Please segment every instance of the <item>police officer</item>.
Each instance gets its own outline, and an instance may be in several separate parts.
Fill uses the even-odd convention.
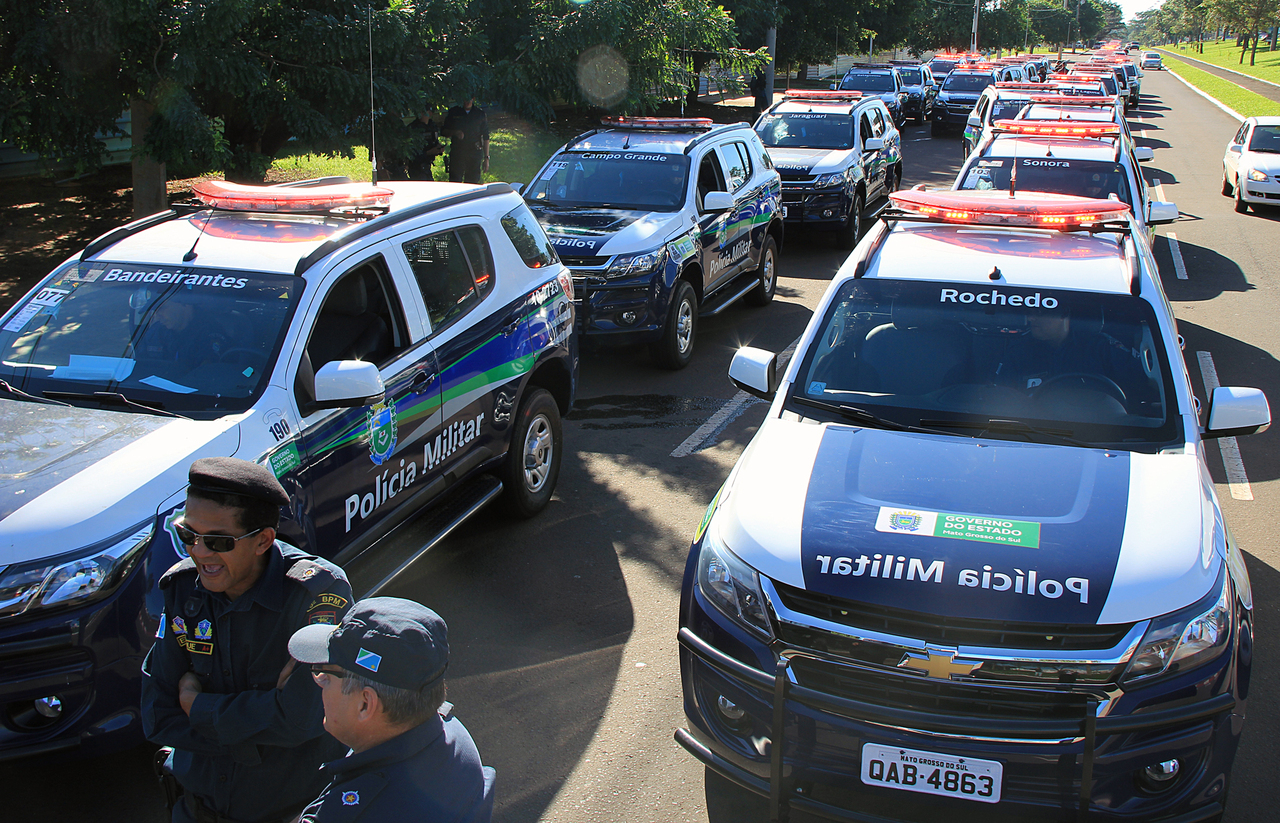
[[[321,698],[306,672],[296,672],[286,644],[295,630],[308,624],[336,624],[350,608],[352,589],[339,567],[275,541],[280,509],[289,499],[272,473],[263,466],[231,458],[205,458],[191,464],[185,510],[173,528],[189,555],[162,576],[163,610],[154,645],[143,663],[142,710],[144,731],[151,741],[174,749],[169,767],[184,791],[171,812],[174,823],[269,823],[293,819],[324,785],[317,768],[345,749],[324,731]]]
[[[437,614],[414,601],[379,596],[358,602],[338,627],[307,626],[297,631],[288,643],[293,658],[311,666],[312,674],[323,695],[325,728],[352,750],[347,757],[324,764],[322,771],[332,782],[301,814],[300,823],[431,821],[435,823],[489,823],[492,814],[494,769],[483,766],[472,738],[444,701],[448,653],[447,626]]]
[[[449,162],[450,181],[477,184],[481,182],[483,172],[488,172],[490,131],[485,110],[476,105],[474,97],[466,97],[461,104],[448,109],[442,128],[443,134],[451,138]]]

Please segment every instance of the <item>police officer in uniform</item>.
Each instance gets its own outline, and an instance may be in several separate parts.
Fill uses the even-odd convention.
[[[324,730],[321,696],[306,671],[295,671],[286,644],[295,630],[309,624],[337,624],[350,608],[353,592],[339,567],[275,540],[280,508],[290,501],[274,475],[263,466],[231,458],[205,458],[191,464],[185,512],[174,528],[190,556],[170,568],[160,580],[164,606],[155,642],[143,664],[142,711],[144,731],[151,741],[174,749],[168,765],[184,792],[171,811],[173,823],[273,823],[292,819],[325,786],[317,768],[346,750]]]
[[[353,750],[348,756],[325,764],[322,771],[332,781],[303,812],[298,823],[489,823],[492,814],[494,770],[483,766],[471,736],[446,703],[444,674],[448,664],[447,626],[435,612],[411,600],[378,596],[358,602],[338,627],[308,626],[298,630],[288,643],[293,658],[309,665],[324,702],[326,730]]]

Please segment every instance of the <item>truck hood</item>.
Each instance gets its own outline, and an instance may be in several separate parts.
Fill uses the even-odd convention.
[[[561,211],[529,204],[559,254],[570,257],[593,256],[608,256],[649,251],[661,245],[680,227],[681,212],[649,212],[606,208],[569,210]]]
[[[237,417],[196,421],[141,414],[0,400],[0,425],[7,435],[0,449],[0,566],[73,551],[135,527],[157,511],[157,504],[185,487],[188,465],[197,457],[234,454],[239,443]]]
[[[774,161],[775,168],[783,175],[816,175],[841,170],[848,165],[849,159],[854,153],[853,149],[839,150],[792,148],[770,148],[769,152]]]
[[[766,422],[743,456],[711,524],[724,545],[764,575],[788,585],[851,600],[947,615],[1043,623],[1126,623],[1157,616],[1193,603],[1212,588],[1222,557],[1213,549],[1225,540],[1195,454],[1154,455],[888,431],[775,419]]]

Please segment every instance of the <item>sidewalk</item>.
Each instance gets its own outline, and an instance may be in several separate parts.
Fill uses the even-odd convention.
[[[1182,53],[1162,48],[1155,49],[1162,54],[1193,64],[1196,68],[1239,86],[1244,89],[1272,101],[1280,102],[1280,86],[1194,58]]]

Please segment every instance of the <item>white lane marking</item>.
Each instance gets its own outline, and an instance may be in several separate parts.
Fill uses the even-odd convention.
[[[1172,232],[1167,232],[1166,237],[1168,241],[1171,254],[1177,278],[1183,280],[1189,280],[1188,276],[1177,238],[1176,233]]]
[[[743,412],[746,407],[754,401],[765,402],[754,396],[740,390],[674,450],[669,455],[674,458],[683,458],[699,450],[725,426]],[[800,339],[799,337],[778,355],[777,373],[782,374]]]
[[[1239,500],[1250,500],[1254,499],[1235,437],[1224,437],[1217,440],[1224,465],[1232,497]],[[1196,354],[1200,367],[1206,392],[1211,399],[1213,391],[1220,386],[1211,353],[1199,350]]]
[[[1152,178],[1151,187],[1155,192],[1158,201],[1167,202],[1166,200],[1161,181],[1159,178]]]

